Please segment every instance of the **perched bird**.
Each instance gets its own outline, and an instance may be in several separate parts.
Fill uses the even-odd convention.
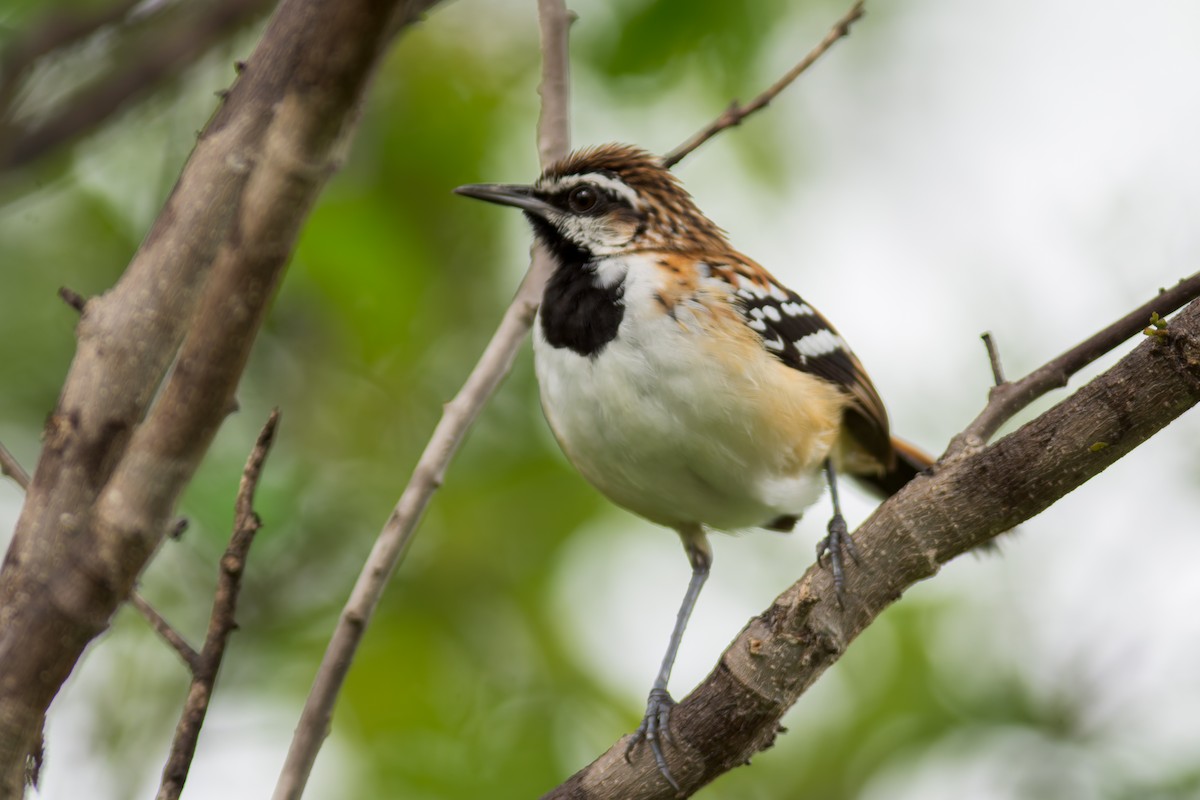
[[[642,722],[628,747],[646,740],[665,779],[679,789],[665,762],[661,743],[669,737],[669,677],[686,624],[713,560],[705,531],[755,528],[789,531],[829,483],[835,511],[817,558],[827,553],[840,598],[844,580],[844,554],[857,557],[839,508],[835,475],[844,471],[890,496],[930,463],[929,457],[891,436],[885,408],[863,367],[831,324],[808,303],[735,248],[655,156],[634,147],[613,144],[580,150],[546,169],[533,185],[472,184],[455,189],[459,194],[521,209],[554,262],[534,327],[534,355],[543,411],[564,453],[585,478],[616,504],[679,533],[693,572]]]

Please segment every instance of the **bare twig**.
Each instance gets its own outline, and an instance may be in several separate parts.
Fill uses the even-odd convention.
[[[135,592],[130,595],[130,604],[148,621],[151,626],[168,645],[172,647],[193,674],[197,671],[200,661],[200,655],[186,640],[140,593]]]
[[[981,338],[987,351],[988,356],[993,375],[994,385],[999,386],[1006,383],[1004,376],[1002,363],[997,345],[994,340],[992,333],[989,331],[982,333]]]
[[[666,749],[668,765],[687,797],[721,774],[743,764],[773,743],[783,714],[844,653],[850,642],[911,585],[936,573],[942,564],[1032,517],[1127,454],[1200,400],[1200,302],[1195,302],[1172,320],[1168,333],[1145,342],[1069,398],[990,447],[969,452],[932,474],[917,477],[878,509],[854,534],[864,567],[851,573],[850,606],[843,609],[829,572],[817,564],[747,625],[725,652],[713,672],[671,712],[672,747]],[[676,797],[649,757],[627,763],[625,737],[594,762],[548,794],[542,800],[662,800]]]
[[[87,300],[83,296],[66,286],[63,286],[58,289],[58,296],[71,308],[77,312],[82,313],[86,305]]]
[[[541,101],[537,132],[537,142],[540,164],[545,167],[566,156],[569,149],[570,111],[569,29],[575,18],[573,12],[566,8],[565,0],[538,0],[542,64],[541,81],[538,91]]]
[[[984,446],[1002,425],[1035,400],[1053,389],[1064,387],[1072,375],[1143,330],[1153,313],[1163,317],[1176,311],[1200,295],[1200,272],[1178,283],[1082,342],[1017,381],[1000,383],[992,388],[987,405],[974,421],[951,441],[943,460],[957,456],[968,450]]]
[[[329,727],[335,703],[361,639],[392,573],[403,558],[425,510],[467,432],[508,371],[531,326],[549,269],[545,253],[536,250],[527,274],[488,345],[458,394],[449,402],[393,512],[378,537],[338,621],[309,694],[273,796],[275,800],[299,800]],[[562,0],[538,0],[542,52],[541,115],[537,140],[543,167],[565,156],[569,150],[567,60],[567,40],[572,17]]]
[[[765,107],[824,54],[836,42],[849,34],[850,26],[864,15],[864,0],[859,0],[838,20],[822,40],[798,63],[774,84],[743,107],[735,100],[716,120],[662,158],[663,166],[670,168],[707,141],[725,129],[738,125],[747,117]]]
[[[205,642],[195,660],[192,682],[163,774],[157,800],[176,800],[180,795],[188,773],[230,633],[236,628],[235,613],[241,581],[250,547],[261,522],[253,507],[254,496],[265,460],[272,444],[280,416],[279,409],[274,409],[259,435],[245,465],[236,500],[234,528],[230,542],[221,560],[219,577]]]
[[[22,490],[27,490],[30,483],[30,475],[22,466],[8,449],[0,442],[0,473],[7,476],[17,483]]]

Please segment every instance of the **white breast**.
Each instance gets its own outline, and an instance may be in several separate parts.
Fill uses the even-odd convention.
[[[725,530],[760,526],[785,515],[799,516],[822,492],[819,468],[834,443],[844,399],[840,393],[766,355],[751,336],[725,347],[714,336],[714,311],[699,294],[696,301],[679,303],[673,319],[654,298],[662,275],[645,256],[631,256],[605,266],[606,277],[625,271],[625,312],[617,337],[593,358],[547,344],[538,319],[534,334],[535,362],[545,414],[566,455],[589,481],[616,503],[655,522],[674,527],[694,522]],[[712,296],[712,286],[700,294]]]

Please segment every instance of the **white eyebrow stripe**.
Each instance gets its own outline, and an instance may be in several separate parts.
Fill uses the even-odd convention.
[[[628,201],[632,207],[640,207],[641,203],[637,193],[622,181],[601,173],[589,173],[580,175],[569,175],[558,178],[547,184],[539,187],[543,191],[554,193],[567,190],[581,184],[592,184],[612,192]]]

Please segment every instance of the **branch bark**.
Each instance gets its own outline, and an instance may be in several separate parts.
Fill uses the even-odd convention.
[[[846,607],[841,609],[828,571],[815,565],[737,636],[711,674],[672,712],[672,746],[666,749],[668,765],[687,796],[772,745],[782,716],[817,678],[842,655],[849,643],[910,586],[937,573],[942,564],[1029,519],[1124,456],[1200,400],[1200,300],[1173,318],[1162,334],[1150,337],[1114,366],[1055,407],[994,444],[941,464],[933,474],[920,476],[880,507],[854,534],[862,565],[849,574]],[[590,765],[544,796],[544,800],[645,800],[676,797],[645,748],[635,748],[633,763],[625,761],[626,736]]]
[[[299,800],[331,723],[334,707],[358,647],[389,580],[406,552],[427,506],[442,483],[447,468],[472,425],[511,368],[517,352],[530,330],[550,269],[547,254],[536,248],[528,271],[495,333],[458,394],[445,406],[444,413],[417,463],[414,473],[377,539],[336,625],[303,710],[273,796],[275,800]],[[538,0],[542,55],[541,110],[537,136],[540,159],[543,167],[566,155],[569,149],[568,35],[572,17],[563,0]]]
[[[9,450],[0,442],[0,473],[10,478],[23,490],[27,490],[30,482],[30,476]]]
[[[1157,296],[1026,376],[1015,382],[1003,382],[998,356],[989,335],[986,341],[997,382],[989,394],[989,402],[975,420],[960,434],[953,439],[943,458],[952,458],[967,450],[985,445],[1002,425],[1035,400],[1052,390],[1066,386],[1070,377],[1145,328],[1153,315],[1164,317],[1176,311],[1200,295],[1200,272],[1179,281],[1169,289],[1160,290]]]
[[[219,577],[205,642],[192,665],[193,678],[163,774],[157,800],[178,800],[187,777],[229,636],[236,627],[235,614],[241,579],[254,537],[261,526],[261,521],[253,507],[254,497],[266,458],[274,438],[280,415],[276,408],[271,413],[258,437],[245,465],[236,500],[234,530],[229,544],[221,560]]]
[[[89,641],[102,631],[167,530],[173,506],[233,402],[233,391],[301,225],[325,179],[396,17],[408,19],[437,0],[284,1],[227,99],[206,128],[167,203],[116,288],[86,304],[78,329],[78,348],[57,407],[47,423],[42,454],[0,575],[0,799],[22,796],[26,761],[35,748],[45,710]],[[175,367],[159,389],[171,361]]]

